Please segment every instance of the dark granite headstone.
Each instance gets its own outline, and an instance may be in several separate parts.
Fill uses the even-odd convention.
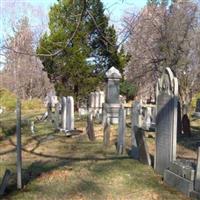
[[[157,87],[157,106],[156,129],[156,148],[155,161],[154,165],[156,172],[157,172],[162,175],[164,174],[164,170],[169,167],[170,163],[176,159],[176,154],[177,120],[178,93],[178,82],[177,78],[175,78],[170,68],[166,68],[161,78],[158,82]]]

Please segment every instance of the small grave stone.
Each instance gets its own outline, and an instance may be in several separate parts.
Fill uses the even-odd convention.
[[[171,162],[175,160],[176,160],[176,152],[177,130],[177,118],[178,96],[178,81],[176,77],[174,75],[170,68],[166,68],[162,76],[158,81],[157,88],[157,107],[156,130],[156,142],[155,165],[154,167],[156,171],[157,172],[162,175],[164,174],[164,170],[169,167],[170,163]]]
[[[189,118],[187,114],[184,114],[182,118],[182,124],[183,134],[189,137],[191,137],[191,131],[190,122]]]
[[[138,145],[136,140],[136,136],[138,129],[140,125],[139,122],[139,118],[141,107],[140,102],[136,100],[136,101],[133,102],[132,106],[132,110],[131,117],[132,115],[131,122],[132,126],[131,135],[131,144],[132,142],[131,156],[135,159],[139,159],[139,152]]]
[[[0,196],[2,196],[3,195],[8,184],[8,182],[11,176],[11,171],[7,169],[6,168],[5,174],[4,174],[2,182],[0,186]]]
[[[139,128],[136,133],[136,138],[138,146],[139,152],[139,161],[143,163],[144,164],[151,166],[151,160],[147,144],[146,143],[144,132],[144,130],[140,128]]]
[[[34,136],[35,132],[35,125],[34,121],[31,121],[31,132]]]
[[[67,106],[66,117],[66,130],[70,130],[68,131],[74,130],[74,100],[72,96],[68,96],[70,97],[67,97],[66,102]]]
[[[94,141],[95,140],[94,125],[93,118],[93,114],[91,113],[89,113],[87,117],[87,126],[86,130],[88,137],[90,141]]]
[[[59,114],[60,110],[60,103],[57,103],[55,106],[55,112],[54,116],[55,114],[54,120],[55,130],[58,130],[60,125],[60,112]]]
[[[110,144],[110,121],[108,117],[105,117],[104,125],[103,132],[104,130],[103,139],[104,144],[107,148]]]
[[[198,147],[197,160],[196,174],[195,181],[195,191],[196,191],[200,193],[200,147]]]
[[[200,118],[200,99],[197,99],[195,112],[194,115],[196,117]]]
[[[66,130],[67,126],[66,124],[67,118],[66,120],[67,112],[67,106],[66,97],[62,97],[62,129],[65,130]]]
[[[118,155],[119,154],[123,154],[125,147],[125,137],[126,121],[126,115],[125,110],[122,104],[121,105],[119,111],[119,118],[118,133],[117,148]]]

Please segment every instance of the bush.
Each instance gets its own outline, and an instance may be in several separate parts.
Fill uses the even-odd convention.
[[[0,106],[5,107],[5,109],[10,111],[15,110],[16,104],[16,95],[9,91],[3,88],[0,88]]]
[[[135,96],[137,91],[136,87],[132,84],[125,80],[121,82],[120,85],[120,94],[124,96],[125,96],[127,101],[132,100],[133,100],[134,96]]]

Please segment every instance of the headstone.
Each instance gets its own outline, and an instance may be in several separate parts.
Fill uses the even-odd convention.
[[[31,132],[34,136],[35,132],[35,126],[34,121],[31,121]]]
[[[8,182],[11,176],[11,171],[7,169],[6,169],[2,182],[0,186],[0,196],[2,196],[3,195],[8,184]]]
[[[131,135],[131,145],[132,143],[131,156],[135,159],[139,159],[139,150],[136,139],[136,134],[138,130],[138,129],[140,126],[139,122],[139,118],[141,107],[140,102],[136,100],[137,101],[134,101],[132,105],[131,122],[132,126]]]
[[[110,144],[110,122],[108,117],[105,117],[105,120],[103,126],[104,126],[103,131],[104,132],[103,135],[103,141],[105,146],[108,147]]]
[[[195,116],[199,118],[200,118],[200,99],[197,99],[195,112],[194,115]]]
[[[182,136],[182,121],[181,106],[180,101],[178,101],[177,108],[177,134],[179,137]]]
[[[195,191],[199,192],[200,194],[200,147],[198,147],[197,160],[196,174],[195,179]]]
[[[126,121],[126,115],[125,110],[122,104],[121,105],[119,111],[119,117],[118,132],[117,148],[118,155],[119,154],[123,154],[125,147],[125,137]]]
[[[182,118],[182,124],[183,134],[189,137],[191,137],[191,131],[190,122],[189,118],[187,114],[184,114]]]
[[[103,104],[105,101],[105,95],[103,91],[100,91],[99,94],[99,107],[100,107],[99,111],[100,115],[102,112],[102,108]]]
[[[146,143],[144,132],[144,130],[140,128],[138,130],[137,128],[136,136],[136,140],[138,145],[139,155],[139,161],[143,163],[144,164],[151,166],[151,160],[147,144]]]
[[[55,115],[54,120],[55,130],[58,130],[60,125],[60,103],[57,103],[55,106]]]
[[[93,117],[92,113],[89,113],[87,117],[87,125],[86,130],[88,137],[90,141],[94,141],[95,139],[94,126]]]
[[[164,174],[164,170],[169,167],[170,163],[176,159],[176,152],[177,130],[177,116],[178,94],[178,81],[176,77],[174,75],[170,68],[166,68],[162,76],[158,81],[157,88],[157,107],[156,130],[156,144],[155,163],[154,167],[156,171],[157,172],[162,175]]]
[[[107,79],[106,88],[105,102],[104,107],[105,111],[110,119],[110,123],[114,124],[118,124],[119,108],[120,108],[119,97],[119,82],[122,77],[120,73],[116,68],[112,67],[106,72],[106,81]]]
[[[17,156],[16,160],[17,168],[17,187],[18,189],[22,189],[22,163],[21,146],[21,103],[19,99],[17,99],[16,110],[16,144],[17,142],[16,150]]]
[[[66,119],[67,115],[67,104],[66,97],[62,97],[62,112],[61,110],[62,114],[62,129],[65,130],[67,129],[67,122],[66,124],[67,120],[67,117]]]
[[[48,117],[48,121],[51,121],[52,119],[52,103],[50,102],[48,102],[47,107]]]
[[[72,96],[68,96],[66,99],[67,110],[66,113],[66,130],[70,130],[68,131],[74,130],[74,100]]]

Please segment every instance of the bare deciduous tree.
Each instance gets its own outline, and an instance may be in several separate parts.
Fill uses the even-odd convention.
[[[140,95],[146,96],[154,94],[154,90],[157,79],[161,74],[165,67],[170,67],[175,73],[179,80],[180,88],[180,95],[182,103],[187,104],[190,102],[192,95],[198,89],[198,78],[200,71],[200,61],[199,57],[200,49],[199,31],[200,31],[198,4],[192,1],[178,1],[169,7],[156,5],[147,6],[137,15],[125,18],[125,20],[127,27],[130,32],[130,37],[126,45],[128,52],[131,56],[130,61],[126,69],[126,73],[127,79],[138,85]]]

